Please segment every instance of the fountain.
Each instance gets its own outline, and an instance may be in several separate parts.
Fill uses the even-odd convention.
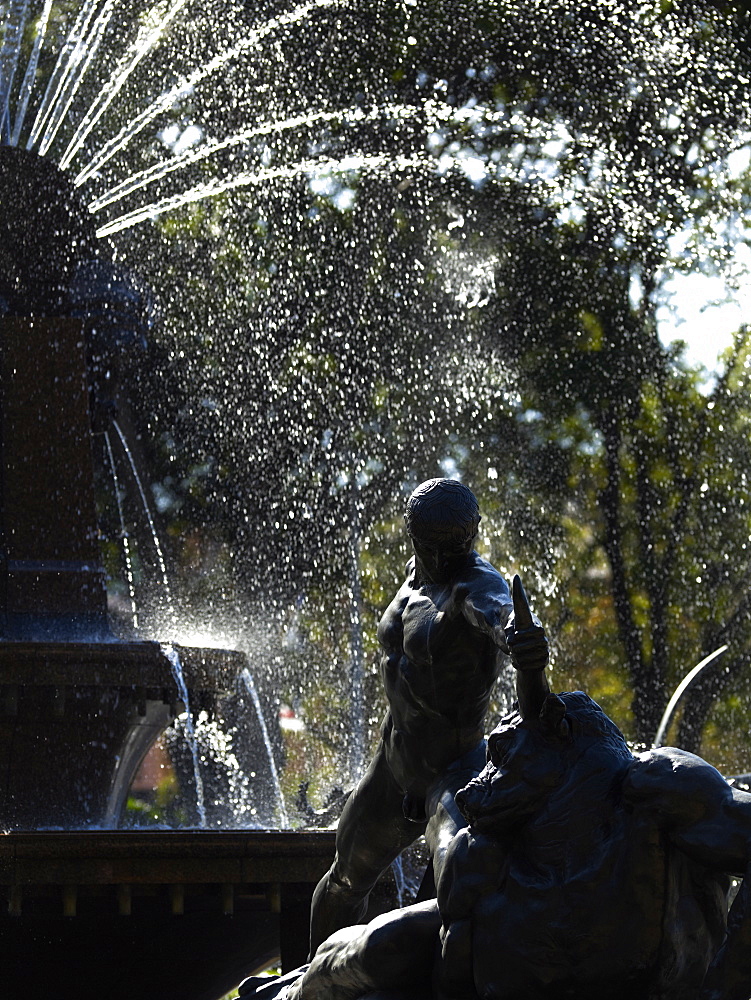
[[[93,253],[91,233],[81,222],[86,216],[58,169],[35,156],[0,147],[3,204],[14,206],[4,214],[3,244],[10,251],[1,282],[7,311],[2,324],[2,540],[2,680],[5,708],[2,741],[4,822],[8,829],[35,829],[51,824],[70,829],[112,823],[118,818],[132,773],[148,747],[192,689],[194,711],[211,703],[211,694],[226,689],[243,658],[180,649],[184,690],[176,691],[168,657],[156,642],[120,642],[110,630],[95,507],[90,402],[95,410],[107,402],[95,397],[85,325],[64,315],[65,297],[82,254]],[[70,762],[78,784],[62,788],[54,765],[61,755]]]
[[[0,409],[2,563],[0,567],[0,782],[2,783],[3,885],[8,889],[0,936],[12,955],[7,981],[20,982],[43,957],[34,987],[55,996],[99,996],[103,979],[118,968],[125,969],[134,954],[155,995],[165,995],[173,988],[212,998],[232,987],[244,974],[280,959],[280,939],[289,942],[287,927],[308,919],[305,886],[316,878],[332,847],[328,835],[299,835],[293,843],[283,833],[216,837],[202,833],[115,833],[134,774],[154,740],[182,713],[192,736],[193,718],[212,713],[219,699],[243,683],[252,697],[268,761],[256,760],[259,772],[276,765],[260,702],[242,652],[119,638],[111,630],[95,503],[95,473],[92,459],[92,414],[100,436],[118,405],[111,371],[124,336],[143,336],[132,292],[105,262],[96,262],[96,244],[87,214],[65,176],[50,161],[12,147],[0,147],[0,187],[4,204],[0,290],[5,315],[0,320],[2,407]],[[170,935],[177,967],[164,966],[161,946]],[[281,944],[282,961],[299,959],[294,942]],[[199,794],[199,826],[206,826],[206,811]],[[130,985],[115,984],[114,995],[130,995]],[[68,985],[60,987],[59,969],[65,966]],[[160,952],[153,948],[155,927],[159,926]],[[200,788],[199,763],[193,749],[196,780]]]
[[[3,513],[2,757],[8,908],[15,920],[72,913],[91,936],[105,913],[190,916],[191,891],[208,914],[261,913],[275,943],[279,920],[302,927],[307,888],[325,866],[331,836],[299,834],[300,857],[281,834],[268,849],[268,882],[246,852],[251,834],[133,831],[134,862],[116,831],[89,835],[96,881],[79,865],[80,844],[66,828],[115,824],[140,757],[183,706],[162,641],[178,653],[194,714],[211,711],[248,664],[184,636],[157,579],[133,629],[127,580],[104,583],[87,422],[111,429],[113,384],[119,377],[128,440],[144,459],[167,532],[173,603],[198,631],[236,632],[285,702],[308,735],[290,737],[283,785],[314,780],[300,813],[324,813],[337,774],[355,778],[377,725],[376,684],[368,671],[372,624],[402,557],[392,502],[433,472],[473,478],[484,501],[483,546],[507,570],[506,531],[541,612],[557,633],[559,670],[589,691],[642,741],[654,733],[673,677],[744,630],[748,607],[734,607],[725,554],[747,528],[718,476],[688,460],[731,427],[720,390],[710,413],[690,399],[697,426],[663,447],[682,498],[660,494],[668,476],[662,467],[618,526],[634,474],[641,485],[660,462],[655,413],[681,387],[655,334],[656,297],[691,213],[730,223],[706,231],[719,267],[743,196],[726,162],[746,145],[744,17],[704,1],[687,13],[665,4],[637,15],[626,4],[607,19],[579,3],[488,5],[456,16],[453,4],[329,1],[218,5],[172,0],[133,7],[111,0],[65,4],[5,3],[0,62],[0,110]],[[93,339],[115,300],[128,312],[122,275],[135,273],[156,292],[165,322],[143,345]],[[735,646],[702,692],[701,730],[715,695],[744,670],[744,649]],[[594,691],[572,635],[600,636]],[[714,463],[745,498],[741,446]],[[38,887],[51,868],[64,873],[54,906]],[[80,783],[73,794],[54,778],[63,753]],[[733,523],[720,540],[694,497]],[[115,630],[107,610],[120,584],[127,608]],[[715,747],[733,706],[706,728]],[[664,584],[672,569],[687,584],[678,596]],[[21,756],[39,769],[31,783],[15,765]],[[637,694],[633,711],[622,694],[628,675]],[[711,609],[706,580],[726,589]],[[685,537],[680,560],[664,539]],[[630,451],[631,434],[640,438],[642,465]],[[690,66],[710,67],[698,85]]]
[[[71,996],[97,996],[106,973],[126,965],[135,951],[152,988],[161,994],[184,983],[199,996],[214,996],[234,985],[244,972],[263,967],[279,955],[279,927],[290,921],[303,885],[313,880],[330,848],[329,837],[302,836],[293,846],[279,837],[213,839],[197,834],[103,834],[117,826],[133,776],[148,748],[179,713],[211,712],[218,696],[234,689],[248,666],[242,653],[116,638],[110,631],[95,512],[85,330],[80,320],[46,317],[38,299],[29,306],[30,317],[2,320],[2,640],[0,644],[0,773],[2,777],[3,879],[9,893],[0,934],[16,958],[8,977],[20,981],[43,953],[45,970],[34,978],[42,991],[61,996],[57,968],[69,968]],[[167,969],[152,945],[155,921],[161,926],[171,912],[174,956],[184,955],[181,967]],[[305,922],[307,899],[298,904]],[[196,954],[202,954],[200,971],[194,968]],[[90,955],[104,955],[104,965]]]

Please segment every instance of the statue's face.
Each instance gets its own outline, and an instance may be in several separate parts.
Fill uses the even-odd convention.
[[[454,544],[437,541],[433,538],[421,537],[415,533],[411,533],[411,537],[413,548],[422,576],[430,582],[437,583],[450,583],[461,570],[469,554],[473,550],[474,537],[463,544]]]
[[[479,829],[500,832],[523,822],[541,807],[543,803],[560,784],[567,767],[570,750],[566,742],[552,741],[544,736],[537,721],[531,723],[520,722],[494,735],[490,759],[484,770],[457,795],[457,802],[462,812],[471,823]]]

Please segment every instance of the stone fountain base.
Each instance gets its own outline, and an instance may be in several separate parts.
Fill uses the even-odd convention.
[[[4,830],[65,829],[116,826],[130,782],[147,749],[183,708],[168,657],[157,642],[106,642],[1,642],[0,651],[0,824]],[[218,694],[232,690],[246,661],[240,652],[174,646],[180,660],[193,711],[211,707]]]
[[[15,984],[16,995],[61,1000],[218,1000],[243,978],[279,961],[288,970],[306,960],[309,906],[312,888],[331,863],[334,850],[334,832],[252,831],[183,831],[99,832],[9,833],[0,836],[0,899],[5,898],[0,917],[0,952],[3,956],[3,982]]]

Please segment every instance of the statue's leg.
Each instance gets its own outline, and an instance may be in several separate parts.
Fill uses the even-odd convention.
[[[428,822],[425,835],[433,864],[435,884],[438,885],[447,849],[456,833],[468,824],[455,803],[455,794],[484,769],[486,761],[486,745],[484,740],[473,749],[452,764],[431,786],[426,797],[426,807]]]
[[[374,990],[405,990],[410,997],[429,997],[432,972],[437,951],[440,920],[436,901],[432,900],[383,914],[364,926],[350,926],[336,932],[321,944],[310,967],[286,995],[286,1000],[354,1000]]]
[[[316,887],[311,905],[311,958],[323,940],[340,928],[359,923],[365,916],[369,894],[381,874],[404,849],[422,834],[425,825],[408,821],[405,817],[402,806],[404,794],[397,784],[386,762],[382,747],[378,751],[362,779],[346,803],[337,828],[336,853],[333,865]]]

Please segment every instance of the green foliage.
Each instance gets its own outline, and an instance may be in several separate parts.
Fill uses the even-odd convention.
[[[300,176],[274,187],[227,195],[202,208],[167,217],[158,229],[136,232],[123,243],[132,257],[155,262],[149,277],[171,305],[164,331],[141,379],[154,398],[154,373],[169,390],[150,414],[150,433],[182,474],[168,478],[180,512],[179,547],[192,523],[226,543],[249,599],[286,603],[306,595],[298,626],[306,639],[295,655],[286,650],[279,684],[285,700],[301,702],[321,755],[342,749],[349,705],[340,685],[350,657],[350,504],[357,504],[363,528],[360,556],[368,662],[373,663],[373,627],[400,573],[405,554],[393,499],[421,479],[455,467],[479,492],[484,513],[483,546],[503,569],[521,569],[555,643],[555,686],[584,686],[638,739],[650,740],[670,691],[690,666],[731,634],[738,644],[728,678],[734,677],[744,656],[747,609],[737,590],[747,571],[745,478],[748,407],[742,340],[710,398],[696,373],[658,342],[654,322],[672,234],[693,226],[702,267],[722,265],[728,234],[746,206],[746,189],[727,174],[727,156],[743,132],[748,80],[743,21],[723,18],[712,5],[540,4],[412,4],[407,24],[389,7],[376,32],[358,31],[360,12],[348,10],[335,38],[361,39],[347,65],[289,63],[284,100],[304,74],[318,83],[315,100],[328,108],[351,107],[359,92],[382,107],[395,97],[410,112],[372,120],[370,144],[405,153],[424,140],[428,97],[465,112],[441,116],[431,139],[434,156],[449,155],[453,166],[438,173],[423,151],[424,165],[386,173],[361,168],[313,185]],[[352,141],[343,119],[318,135],[321,150],[333,155]],[[377,678],[368,670],[370,733],[380,712]],[[461,168],[467,155],[484,164],[485,181],[472,183]],[[275,155],[290,163],[300,152],[291,136],[275,145]],[[289,742],[289,774],[296,782],[306,753]],[[698,734],[683,725],[681,740],[696,747]],[[447,30],[459,16],[463,31]]]
[[[748,641],[748,346],[743,330],[713,390],[656,336],[661,287],[673,271],[722,270],[743,233],[749,205],[749,177],[731,168],[732,153],[748,142],[751,109],[748,18],[745,4],[465,0],[336,5],[282,28],[288,5],[268,0],[254,5],[218,5],[177,21],[101,120],[109,137],[176,84],[187,52],[192,72],[257,29],[265,33],[201,85],[186,87],[159,120],[127,143],[121,156],[86,181],[91,199],[130,177],[141,181],[98,212],[103,224],[146,204],[156,219],[112,236],[116,257],[142,274],[162,303],[162,321],[146,351],[130,358],[129,408],[167,533],[178,608],[200,605],[199,617],[228,619],[252,643],[259,620],[279,632],[258,654],[281,697],[304,713],[308,735],[288,734],[289,791],[312,759],[328,783],[327,756],[346,746],[350,694],[340,686],[354,660],[351,604],[359,591],[364,634],[367,739],[373,738],[381,708],[373,628],[406,560],[398,505],[417,481],[448,471],[462,475],[482,499],[482,547],[504,571],[520,570],[555,644],[555,686],[583,686],[638,739],[649,740],[671,691],[686,669],[721,642],[732,641],[725,672],[701,691],[677,738],[696,747],[703,723],[714,737],[738,711],[726,700],[710,719],[711,702],[742,680]],[[62,150],[112,68],[104,59],[88,75],[59,134]],[[196,154],[162,177],[139,172],[181,162],[169,127],[201,129]],[[76,4],[54,4],[49,34],[58,47]],[[115,575],[115,516],[107,518],[108,569]],[[51,48],[42,54],[40,83],[52,73]],[[174,185],[196,199],[174,208]],[[129,18],[122,12],[117,32],[128,38]]]
[[[126,802],[122,824],[124,828],[154,826],[176,828],[188,824],[188,818],[184,806],[180,801],[180,793],[178,781],[173,771],[169,770],[153,791],[148,797],[130,795]]]

